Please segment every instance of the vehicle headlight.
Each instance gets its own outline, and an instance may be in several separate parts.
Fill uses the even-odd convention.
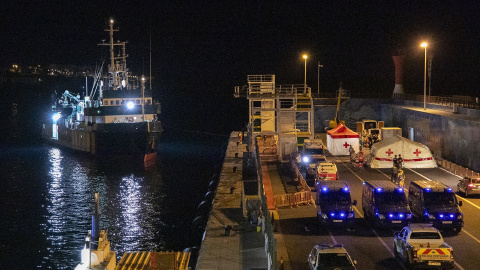
[[[435,219],[435,216],[432,214],[430,214],[428,215],[429,219]]]
[[[407,219],[412,219],[412,215],[413,217],[412,213],[410,213],[406,215]]]
[[[385,219],[385,216],[382,214],[377,214],[380,220],[381,219]]]
[[[323,214],[321,215],[323,219],[328,219],[328,216],[325,214]]]
[[[348,215],[348,218],[354,218],[354,212],[350,212]]]
[[[458,214],[457,219],[463,219],[463,214]]]

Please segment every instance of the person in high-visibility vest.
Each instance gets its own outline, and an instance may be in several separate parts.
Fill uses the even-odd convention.
[[[359,167],[363,167],[364,157],[363,151],[361,151],[360,153],[359,151],[358,158],[358,165]]]

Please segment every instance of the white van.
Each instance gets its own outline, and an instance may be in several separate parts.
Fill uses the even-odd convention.
[[[337,167],[335,163],[327,162],[319,162],[317,166],[317,173],[319,178],[325,180],[338,180],[338,176]]]

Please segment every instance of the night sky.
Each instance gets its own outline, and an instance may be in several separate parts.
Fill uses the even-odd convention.
[[[113,18],[120,32],[116,39],[127,40],[128,66],[136,74],[148,74],[149,50],[149,34],[151,30],[153,87],[164,100],[164,112],[194,106],[209,119],[222,116],[227,109],[244,108],[245,100],[232,100],[234,86],[246,84],[246,76],[250,74],[276,74],[277,84],[303,83],[304,67],[303,53],[307,53],[307,83],[317,92],[317,60],[324,66],[320,71],[320,91],[333,93],[341,84],[353,93],[370,92],[392,92],[394,85],[394,70],[391,55],[395,48],[405,48],[406,56],[404,88],[406,93],[423,94],[423,78],[424,50],[418,45],[423,41],[430,43],[427,51],[434,53],[432,73],[432,95],[480,95],[480,4],[475,1],[249,1],[7,1],[0,4],[0,21],[2,37],[0,41],[1,68],[5,68],[15,64],[23,65],[56,63],[60,64],[95,65],[101,58],[103,48],[96,45],[108,37],[105,30],[109,18]],[[207,113],[202,111],[202,107],[210,108]]]

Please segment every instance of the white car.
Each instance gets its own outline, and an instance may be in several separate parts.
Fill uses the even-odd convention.
[[[356,261],[352,260],[351,258],[343,246],[343,245],[324,244],[320,244],[313,247],[308,259],[309,269],[314,270],[324,270],[333,269],[337,270],[350,269],[358,269],[355,267]]]
[[[429,267],[435,267],[445,269],[454,269],[453,248],[445,242],[440,232],[429,224],[415,223],[403,228],[401,231],[394,234],[393,248],[395,257],[405,262],[407,268],[415,268],[416,266]]]

